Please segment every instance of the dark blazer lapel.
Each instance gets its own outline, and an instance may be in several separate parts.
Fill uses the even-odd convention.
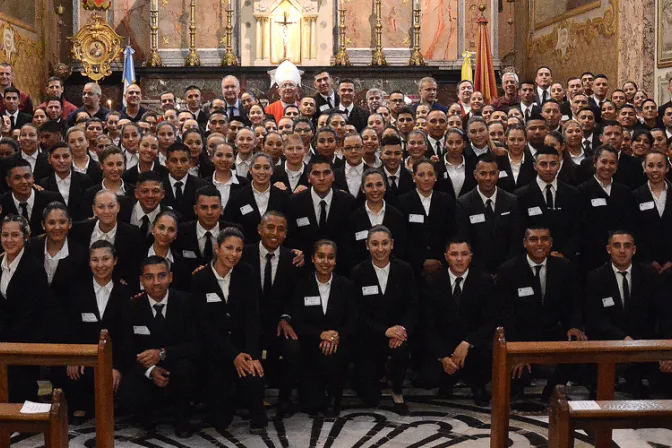
[[[101,316],[98,307],[97,300],[93,283],[95,280],[91,279],[90,284],[86,287],[85,292],[86,294],[85,299],[86,303],[85,308],[88,309],[90,308],[93,312],[98,320],[98,323],[102,321],[103,316]],[[111,300],[112,294],[110,294],[110,298],[106,307],[106,311],[109,307],[109,301]]]
[[[329,295],[326,312],[324,315],[326,316],[333,312],[335,308],[334,308],[337,304],[333,303],[337,300],[334,298],[339,296],[339,294],[334,294],[337,290],[338,287],[335,280],[335,276],[332,274],[331,286],[330,288]],[[319,296],[319,286],[317,286],[317,279],[316,284],[318,291]]]
[[[621,281],[616,275],[613,271],[611,263],[607,263],[605,266],[607,277],[609,280],[609,290],[612,298],[617,298],[619,299],[616,305],[620,310],[624,310],[623,298],[621,295],[618,282]]]

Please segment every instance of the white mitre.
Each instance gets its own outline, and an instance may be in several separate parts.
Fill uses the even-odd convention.
[[[301,76],[305,73],[299,70],[296,65],[289,61],[290,60],[285,60],[275,69],[267,72],[270,76],[271,80],[270,86],[272,87],[275,83],[279,86],[286,81],[290,81],[294,82],[297,86],[301,86]]]

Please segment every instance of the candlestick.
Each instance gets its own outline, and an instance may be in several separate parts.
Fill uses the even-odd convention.
[[[384,54],[382,50],[382,23],[381,16],[382,0],[375,0],[375,11],[376,19],[375,30],[376,46],[374,51],[372,55],[372,66],[386,66],[388,65]]]
[[[191,0],[190,5],[190,23],[189,30],[190,44],[189,51],[185,59],[185,66],[190,67],[200,66],[201,63],[200,58],[196,51],[196,41],[195,43],[196,36],[195,13],[195,0]]]
[[[220,66],[238,66],[238,60],[232,49],[232,33],[233,29],[232,20],[233,10],[231,7],[231,2],[227,0],[227,10],[226,8],[227,20],[225,42],[225,52],[222,60]]]
[[[345,17],[346,11],[343,6],[343,1],[341,0],[340,5],[340,9],[338,10],[339,16],[339,49],[337,53],[334,57],[334,66],[350,66],[351,64],[346,49],[346,38],[345,31],[346,33]]]
[[[158,0],[152,0],[150,10],[150,53],[147,60],[146,65],[150,67],[159,67],[163,65],[161,57],[158,52]]]
[[[418,7],[413,10],[413,24],[414,44],[412,53],[409,62],[409,66],[422,66],[426,65],[422,54],[420,48],[420,28],[421,30],[420,15],[421,11],[419,7],[419,0],[415,3]]]

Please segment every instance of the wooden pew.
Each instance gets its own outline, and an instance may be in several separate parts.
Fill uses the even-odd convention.
[[[113,383],[112,376],[112,343],[107,330],[102,330],[100,336],[98,344],[40,344],[18,343],[0,343],[0,403],[8,403],[8,386],[7,367],[11,365],[36,366],[61,366],[74,365],[94,367],[95,406],[96,426],[96,448],[114,448]],[[0,448],[9,448],[9,432],[0,430]]]
[[[581,430],[596,431],[629,428],[665,428],[672,429],[672,400],[623,400],[597,401],[598,409],[574,409],[568,400],[565,386],[556,386],[549,408],[549,448],[574,448],[574,430]]]
[[[541,364],[585,364],[596,363],[598,372],[597,396],[598,400],[614,400],[616,367],[617,363],[653,362],[672,359],[672,340],[604,341],[540,342],[506,342],[504,328],[500,327],[495,332],[493,347],[491,427],[490,448],[508,448],[511,370],[519,363]],[[596,431],[596,448],[611,448],[611,429]]]
[[[69,440],[68,435],[68,416],[67,407],[64,396],[61,389],[55,389],[52,395],[51,408],[49,412],[34,414],[28,414],[19,412],[24,404],[16,404],[4,403],[0,404],[0,429],[9,432],[16,431],[30,433],[44,433],[45,441],[45,448],[67,448]]]

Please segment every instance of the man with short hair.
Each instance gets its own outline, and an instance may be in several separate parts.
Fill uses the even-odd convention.
[[[77,106],[66,100],[63,96],[64,88],[62,79],[56,76],[53,76],[47,79],[46,93],[47,91],[47,99],[37,107],[47,109],[47,114],[49,117],[48,104],[50,98],[56,98],[59,102],[60,106],[60,114],[58,118],[65,120],[68,118],[69,114],[77,109]],[[56,120],[58,119],[50,116],[50,119]]]
[[[376,113],[378,107],[385,104],[384,99],[384,93],[381,89],[375,88],[371,88],[367,90],[365,97],[366,97],[367,107],[370,114]]]
[[[49,149],[49,162],[54,172],[46,177],[39,180],[39,185],[47,191],[49,191],[60,194],[68,208],[70,215],[73,220],[79,219],[80,215],[80,208],[84,195],[84,191],[94,184],[88,175],[77,172],[72,169],[72,156],[70,148],[65,142],[59,142]]]
[[[593,95],[588,99],[592,106],[601,107],[602,103],[607,99],[608,89],[608,79],[606,75],[602,74],[599,74],[594,77],[593,86]]]
[[[347,122],[354,125],[358,132],[360,132],[366,127],[369,114],[367,111],[357,106],[353,103],[355,94],[355,85],[353,80],[345,78],[339,81],[338,86],[339,101],[338,110],[343,111],[347,114]]]
[[[176,109],[176,98],[173,92],[163,92],[160,96],[160,101],[161,109],[164,113],[170,109]]]
[[[627,100],[626,95],[624,91],[620,89],[616,89],[612,91],[611,96],[611,100],[614,104],[615,105],[617,110],[624,106],[627,102]]]
[[[388,99],[388,103],[390,108],[391,118],[390,124],[396,125],[396,121],[398,116],[398,113],[406,107],[405,96],[403,92],[399,90],[394,90],[396,91],[391,92]]]
[[[632,105],[626,103],[618,112],[618,120],[622,127],[627,130],[631,132],[638,128],[644,128],[643,124],[639,121],[636,108]]]
[[[337,109],[340,103],[339,95],[336,93],[333,87],[333,79],[327,71],[319,71],[314,74],[313,86],[317,91],[313,96],[316,103],[317,112],[325,112],[333,109]]]
[[[593,89],[594,75],[590,72],[585,72],[581,75],[581,79],[583,86],[584,93],[586,96],[590,96],[594,94]]]
[[[300,100],[299,104],[299,108],[300,116],[312,120],[317,110],[316,102],[315,98],[307,96],[309,97],[304,97]]]
[[[139,228],[142,237],[148,243],[152,242],[151,232],[153,224],[158,214],[166,208],[161,202],[165,196],[165,192],[161,176],[155,171],[149,170],[138,175],[134,195],[135,196],[133,204],[120,214],[119,220],[130,224]]]
[[[520,83],[519,95],[520,97],[520,108],[526,122],[533,115],[542,113],[539,105],[536,101],[535,90],[535,84],[531,81],[524,81]]]
[[[548,123],[540,113],[531,115],[526,121],[525,126],[527,134],[528,144],[528,149],[531,155],[535,158],[538,151],[544,144],[545,137],[548,133]]]
[[[229,120],[233,119],[233,117],[245,117],[246,115],[245,109],[243,108],[239,98],[240,94],[240,83],[237,77],[231,75],[223,77],[221,84],[221,90],[225,103],[225,112]]]
[[[554,131],[562,133],[562,128],[560,124],[562,117],[559,104],[555,99],[550,99],[542,104],[541,109],[541,113],[542,117],[546,120],[548,127],[548,132],[552,132]]]
[[[185,144],[175,142],[166,150],[166,167],[170,174],[163,180],[165,195],[163,201],[164,205],[172,207],[180,216],[182,221],[184,222],[196,219],[196,214],[194,210],[195,200],[194,194],[198,189],[207,184],[204,180],[189,174],[190,162],[190,153],[189,149]]]
[[[464,121],[468,115],[471,111],[470,102],[471,95],[473,94],[474,88],[473,83],[468,80],[461,80],[457,86],[457,91],[458,103],[460,106],[462,111],[461,116]]]
[[[447,116],[443,111],[437,110],[431,110],[427,117],[426,127],[429,146],[427,153],[431,155],[435,155],[440,158],[444,153],[444,147],[445,133],[447,129]]]
[[[430,106],[430,110],[440,110],[448,114],[448,108],[438,102],[437,98],[438,88],[438,83],[433,77],[423,77],[419,83],[419,91],[420,99],[417,104],[425,104]]]
[[[596,118],[594,112],[591,108],[585,107],[586,108],[579,109],[575,119],[581,124],[581,128],[583,132],[582,147],[586,157],[591,158],[596,149],[600,144],[600,137],[598,132],[596,132]],[[580,159],[577,164],[580,164],[583,159]]]
[[[208,113],[202,110],[202,104],[201,89],[193,84],[185,88],[184,96],[184,100],[187,106],[187,110],[191,113],[198,124],[202,132],[205,128],[208,120]]]
[[[63,111],[61,101],[59,98],[50,96],[45,99],[44,106],[40,105],[40,107],[43,107],[49,120],[55,121],[63,124],[63,127],[65,127],[67,117],[63,118]],[[66,129],[63,130],[66,131]]]
[[[664,115],[665,111],[666,108],[672,106],[672,77],[668,78],[668,83],[667,87],[668,91],[668,95],[670,96],[670,100],[663,104],[659,107],[658,116],[661,117]]]
[[[132,84],[125,88],[124,97],[127,105],[121,109],[121,119],[128,119],[134,122],[138,122],[147,111],[147,109],[141,106],[142,98],[142,92],[140,86],[136,84]]]
[[[413,190],[415,187],[412,176],[409,171],[402,166],[403,154],[401,146],[401,140],[395,135],[383,137],[381,144],[381,152],[382,172],[386,185],[386,191],[385,198],[386,202],[394,205],[398,197]]]
[[[283,80],[278,80],[278,88],[280,99],[268,105],[264,110],[266,114],[274,117],[276,123],[283,117],[285,108],[289,105],[296,105],[298,108],[298,85],[293,79],[285,79]]]
[[[20,129],[24,124],[32,122],[32,116],[20,111],[20,91],[12,86],[10,86],[4,89],[3,106],[3,110],[2,115],[10,118],[11,130]]]
[[[671,103],[665,107],[661,116],[664,125],[665,131],[666,136],[668,140],[672,139],[672,103]]]
[[[63,128],[58,122],[49,120],[42,124],[39,129],[40,150],[43,152],[49,152],[50,148],[56,144],[63,141]]]
[[[537,69],[535,79],[535,101],[539,106],[549,99],[551,99],[550,88],[553,83],[552,72],[550,68],[546,66],[542,66]]]
[[[502,75],[502,90],[504,91],[504,95],[497,98],[491,103],[495,110],[506,112],[512,107],[519,105],[521,100],[518,94],[519,86],[519,79],[517,74],[513,72],[507,72]]]
[[[102,92],[100,85],[94,82],[89,82],[84,85],[82,96],[83,106],[72,112],[68,117],[68,127],[71,127],[75,125],[75,119],[78,112],[83,111],[88,113],[90,117],[94,117],[98,118],[103,122],[110,110],[100,105],[100,101]]]
[[[0,96],[3,96],[6,89],[14,86],[13,69],[11,64],[5,62],[0,64]],[[32,101],[29,94],[21,92],[19,92],[18,110],[31,116],[32,118],[33,108]],[[4,107],[0,107],[0,113],[4,111]]]

